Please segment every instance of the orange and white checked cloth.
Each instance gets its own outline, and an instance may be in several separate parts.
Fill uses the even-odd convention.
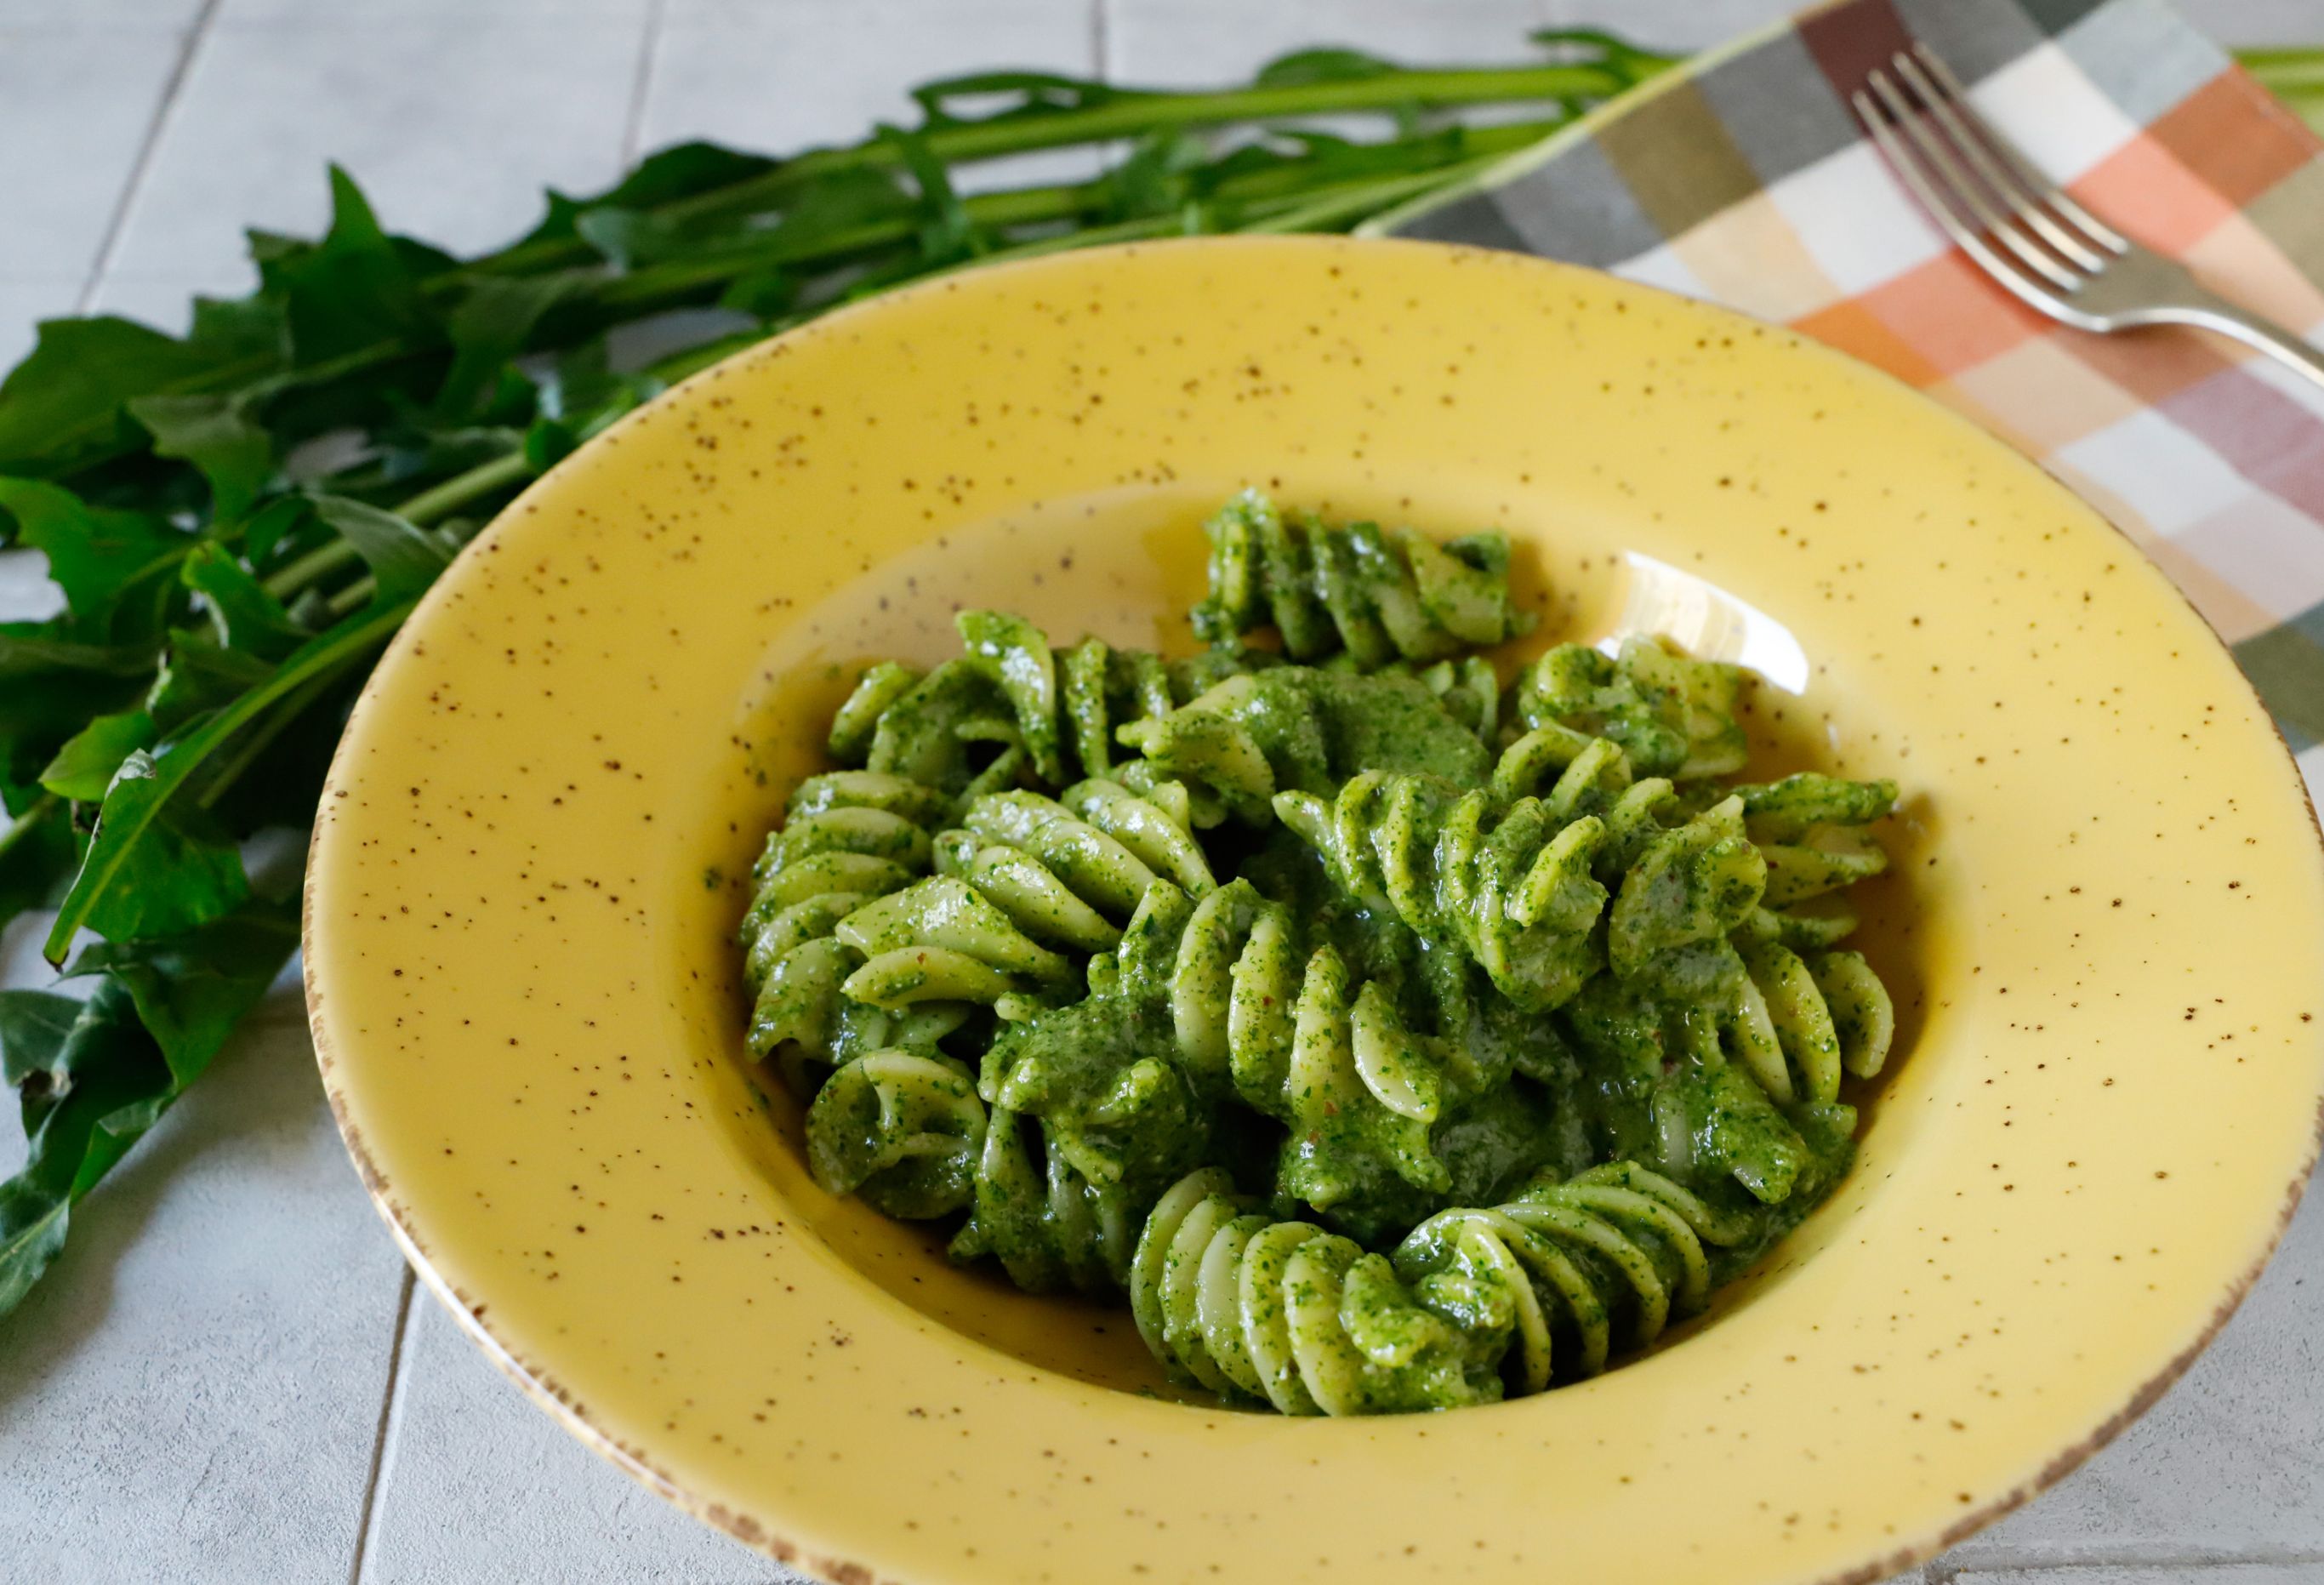
[[[1883,367],[2011,441],[2106,513],[2173,577],[2230,645],[2299,755],[2311,788],[2324,789],[2324,393],[2265,359],[2200,332],[2172,329],[2104,337],[2054,326],[1988,281],[1923,215],[1854,120],[1848,96],[1910,39],[1924,41],[1970,85],[1973,101],[2044,170],[2123,233],[2183,262],[2224,293],[2324,346],[2324,144],[2163,0],[1841,0],[1660,78],[1491,175],[1480,188],[1390,219],[1397,234],[1536,253],[1587,264],[1780,321]]]

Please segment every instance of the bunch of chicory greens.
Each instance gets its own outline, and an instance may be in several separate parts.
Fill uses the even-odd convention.
[[[1350,51],[1310,51],[1277,61],[1243,88],[1214,93],[1152,93],[1046,74],[998,71],[918,89],[918,124],[779,160],[692,143],[654,154],[608,192],[580,199],[552,192],[536,229],[503,250],[465,261],[384,230],[350,177],[332,171],[330,227],[318,241],[252,234],[258,290],[238,301],[199,300],[182,338],[111,317],[53,320],[0,388],[0,528],[45,558],[62,610],[51,620],[0,623],[0,925],[55,908],[44,947],[75,991],[0,991],[0,1070],[20,1098],[29,1160],[0,1190],[0,1314],[18,1303],[63,1248],[72,1209],[201,1072],[289,959],[298,941],[296,843],[264,839],[309,825],[330,751],[373,660],[458,547],[528,482],[632,406],[738,347],[898,283],[991,261],[1142,238],[1217,232],[1338,231],[1467,178],[1671,63],[1600,32],[1537,34],[1540,58],[1508,68],[1408,69]],[[1079,183],[959,190],[960,166],[1071,145],[1111,152],[1104,173]],[[2324,98],[2313,53],[2264,63],[2287,87]],[[1519,119],[1463,125],[1453,111],[1492,105]],[[1357,115],[1376,136],[1317,131]],[[643,364],[618,350],[641,341],[663,349]]]

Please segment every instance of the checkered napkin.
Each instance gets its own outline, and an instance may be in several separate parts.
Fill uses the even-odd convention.
[[[1991,283],[1925,219],[1856,123],[1848,96],[1910,38],[1926,41],[1970,85],[1973,101],[2044,170],[2117,230],[2183,262],[2228,296],[2316,341],[2324,341],[2324,145],[2162,0],[1845,0],[1699,60],[1601,111],[1466,193],[1389,218],[1397,234],[1535,253],[1576,262],[1780,321],[1883,367],[2017,446],[2116,522],[2173,577],[2231,647],[2300,756],[2311,785],[2324,789],[2324,394],[2258,355],[2191,329],[2101,337],[2052,325]]]

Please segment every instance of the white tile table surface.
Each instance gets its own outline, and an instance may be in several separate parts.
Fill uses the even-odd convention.
[[[853,135],[921,76],[978,64],[1029,64],[1167,84],[1223,79],[1291,45],[1328,41],[1442,61],[1506,58],[1526,28],[1591,15],[1665,45],[1702,45],[1775,16],[1777,0],[0,0],[0,361],[21,355],[37,317],[101,307],[178,327],[190,292],[241,289],[240,226],[314,229],[324,217],[323,161],[347,163],[393,227],[466,248],[493,243],[530,224],[539,186],[600,186],[643,148],[696,134],[767,147]],[[606,1580],[741,1585],[793,1576],[662,1505],[579,1447],[502,1380],[410,1279],[341,1152],[316,1078],[293,979],[286,979],[206,1079],[87,1204],[67,1256],[0,1332],[0,1581],[350,1581],[356,1585]],[[1929,1585],[2320,1585],[2324,1562],[2324,1201],[2314,1202],[2222,1338],[2151,1415],[2059,1488],[1923,1571]],[[2189,0],[2196,19],[2229,44],[2324,40],[2324,0]],[[39,983],[35,932],[23,925],[0,940],[0,981]],[[0,615],[26,614],[24,569],[0,557]],[[0,1173],[21,1159],[13,1128],[0,1128]]]

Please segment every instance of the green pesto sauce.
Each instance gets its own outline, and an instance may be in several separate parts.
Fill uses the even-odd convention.
[[[1098,1184],[1119,1186],[1144,1209],[1171,1181],[1206,1161],[1216,1115],[1188,1086],[1175,1059],[1168,1020],[1123,998],[1092,998],[1007,1026],[984,1055],[982,1088],[1012,1110],[1037,1113],[1048,1123],[1052,1140],[1083,1175]]]
[[[1366,675],[1285,668],[1261,677],[1261,687],[1275,678],[1288,686],[1295,678],[1314,702],[1322,718],[1327,760],[1338,780],[1365,770],[1438,775],[1464,787],[1481,784],[1489,767],[1489,757],[1477,735],[1450,714],[1425,686],[1413,678],[1393,675]]]

